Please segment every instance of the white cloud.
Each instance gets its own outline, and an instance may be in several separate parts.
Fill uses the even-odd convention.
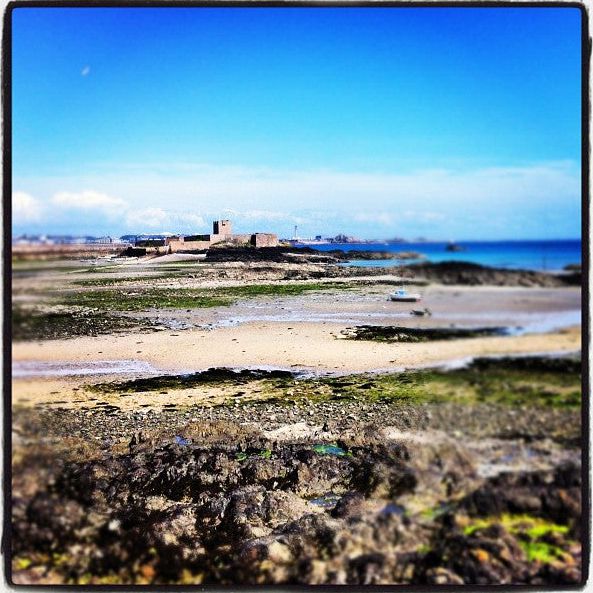
[[[580,203],[580,170],[575,162],[551,162],[519,167],[496,167],[473,169],[428,169],[403,172],[350,172],[326,170],[288,170],[180,163],[176,164],[140,164],[113,166],[109,171],[83,177],[79,182],[109,194],[124,193],[133,208],[159,208],[163,195],[168,196],[168,202],[178,211],[213,213],[217,216],[224,212],[235,213],[247,219],[278,220],[312,208],[353,214],[361,210],[397,213],[405,211],[454,213],[460,207],[500,207],[509,208],[529,204],[533,207],[544,200],[559,203]],[[71,179],[43,179],[44,183],[72,183]]]
[[[124,200],[100,192],[89,190],[78,192],[59,192],[54,195],[51,200],[52,204],[61,208],[75,210],[95,210],[102,211],[107,214],[113,215],[121,213],[121,210],[127,209],[128,205]]]
[[[12,200],[12,217],[15,224],[31,223],[40,221],[42,216],[42,206],[39,200],[38,200],[29,194],[24,192],[17,191],[13,193]]]
[[[126,225],[130,230],[145,229],[155,233],[156,229],[171,228],[175,231],[190,232],[197,232],[202,231],[206,223],[203,217],[197,213],[187,212],[170,211],[160,208],[147,208],[138,210],[129,210],[126,216]]]
[[[290,215],[285,212],[274,211],[266,210],[249,210],[237,213],[239,216],[247,220],[263,220],[267,221],[282,220],[291,219]]]
[[[211,220],[222,217],[233,220],[238,231],[265,230],[291,235],[293,224],[299,224],[299,233],[320,234],[341,232],[363,236],[375,234],[372,225],[393,225],[389,232],[404,236],[450,234],[457,238],[498,236],[517,237],[528,227],[531,238],[553,232],[545,217],[553,216],[556,236],[575,236],[580,227],[580,167],[574,161],[536,163],[514,167],[450,168],[384,172],[360,172],[329,170],[272,169],[260,167],[218,166],[195,163],[145,163],[110,165],[109,170],[98,167],[95,173],[78,178],[43,177],[18,179],[19,186],[39,198],[48,192],[58,192],[51,202],[76,225],[87,212],[118,212],[117,228],[131,232],[148,223],[159,229],[167,227],[176,232],[209,232]],[[64,193],[62,187],[94,187],[94,192]],[[111,195],[126,195],[127,204]],[[171,210],[162,208],[164,195]]]
[[[197,214],[191,213],[184,213],[179,215],[180,222],[185,224],[186,226],[201,227],[205,227],[206,223],[203,217]]]
[[[86,76],[90,73],[91,69],[89,65],[85,65],[81,71],[81,76],[85,77]]]
[[[146,208],[148,209],[136,210],[131,210],[127,213],[126,222],[129,227],[147,228],[153,230],[156,228],[165,227],[170,223],[170,215],[162,209],[158,208]]]

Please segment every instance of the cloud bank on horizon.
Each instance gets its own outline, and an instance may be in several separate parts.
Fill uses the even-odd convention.
[[[13,228],[70,230],[74,224],[82,233],[207,232],[212,218],[230,217],[241,231],[275,231],[288,238],[297,224],[301,236],[353,234],[368,238],[384,239],[394,236],[481,239],[486,229],[492,238],[518,238],[577,237],[580,232],[580,169],[575,163],[561,162],[513,168],[487,168],[462,172],[443,169],[418,171],[405,174],[376,174],[328,171],[284,171],[184,164],[178,167],[132,166],[124,173],[112,171],[73,181],[67,178],[30,178],[21,184],[29,191],[15,193],[13,199]],[[100,187],[102,191],[88,190],[74,191],[76,187]],[[541,235],[542,224],[548,227],[548,235]],[[60,191],[65,185],[73,191]]]
[[[111,234],[208,231],[212,218],[231,217],[238,232],[268,231],[291,237],[296,224],[300,236],[348,234],[364,238],[506,239],[579,237],[581,227],[580,10],[572,8],[413,8],[292,9],[134,9],[20,8],[13,10],[13,233]]]

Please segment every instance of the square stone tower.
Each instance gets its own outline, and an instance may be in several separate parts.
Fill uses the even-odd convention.
[[[217,220],[213,222],[213,235],[232,235],[231,223],[229,220]]]

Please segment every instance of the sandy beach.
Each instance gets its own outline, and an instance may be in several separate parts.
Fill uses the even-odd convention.
[[[65,340],[14,342],[13,347],[13,364],[17,370],[20,363],[26,363],[29,377],[16,377],[13,386],[13,402],[49,400],[49,393],[58,389],[54,380],[37,383],[34,391],[28,383],[37,370],[43,376],[43,364],[65,365],[125,361],[146,364],[152,373],[190,373],[214,367],[243,368],[277,368],[318,373],[336,373],[385,372],[451,363],[472,357],[485,356],[575,352],[580,349],[581,333],[575,321],[580,313],[580,290],[572,288],[558,289],[498,287],[448,287],[435,285],[423,288],[423,306],[431,305],[431,317],[414,317],[409,313],[415,304],[387,302],[389,286],[376,283],[347,291],[323,291],[295,297],[265,297],[239,301],[229,307],[149,312],[142,315],[170,324],[174,322],[190,329],[164,329],[153,333],[128,332],[122,335],[80,336]],[[388,343],[348,340],[343,332],[356,323],[374,324],[395,324],[407,327],[442,327],[507,326],[524,328],[519,335],[414,343]],[[71,383],[88,381],[82,371],[78,377],[69,377]]]
[[[578,328],[546,334],[534,334],[512,337],[477,338],[456,341],[407,344],[368,343],[347,340],[339,333],[345,327],[337,324],[287,323],[249,323],[208,331],[187,331],[178,333],[160,332],[152,334],[136,334],[114,337],[76,338],[75,343],[61,341],[15,344],[13,350],[13,361],[70,362],[131,360],[146,361],[158,372],[192,372],[212,367],[291,368],[328,372],[338,371],[342,373],[401,369],[440,364],[472,356],[579,351],[581,337]]]

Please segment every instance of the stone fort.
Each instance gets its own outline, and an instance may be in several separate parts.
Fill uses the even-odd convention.
[[[239,234],[233,234],[230,220],[217,220],[213,222],[213,232],[209,234],[172,237],[166,239],[165,244],[168,248],[168,253],[208,250],[212,245],[223,243],[238,246],[243,246],[250,245],[254,247],[274,247],[279,245],[277,234],[267,233]]]

